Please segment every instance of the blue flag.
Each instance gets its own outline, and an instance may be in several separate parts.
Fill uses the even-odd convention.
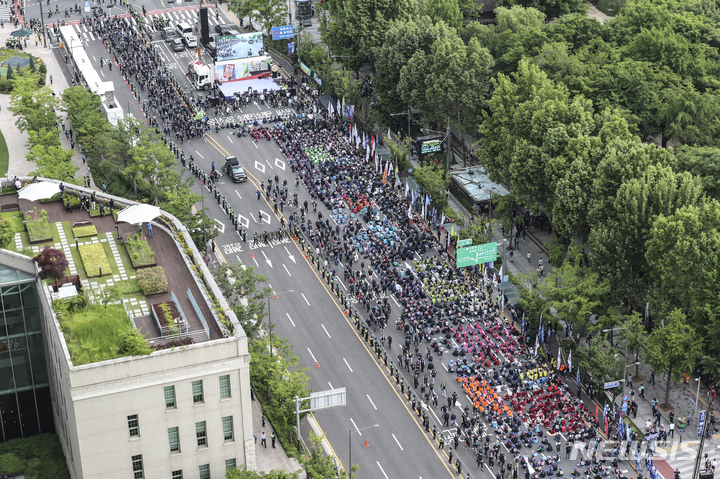
[[[626,418],[626,425],[625,429],[627,437],[627,441],[630,442],[631,440],[631,429],[629,426],[628,420]]]
[[[576,381],[576,385],[579,389],[580,385],[580,374],[579,365],[577,369]]]

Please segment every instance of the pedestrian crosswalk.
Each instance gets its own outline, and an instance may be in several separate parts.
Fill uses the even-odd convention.
[[[668,464],[674,469],[679,470],[681,479],[689,479],[693,477],[698,448],[698,441],[686,441],[678,444],[679,441],[670,446],[670,444],[661,451],[656,451],[663,456]],[[704,452],[707,453],[710,459],[715,459],[717,448],[711,446],[713,440],[705,442]],[[700,465],[700,472],[705,471],[705,463],[703,458]]]
[[[0,20],[1,20],[5,23],[10,21],[11,15],[11,8],[9,5],[5,4],[4,5],[0,5]]]
[[[148,25],[154,25],[154,18],[160,18],[169,21],[169,26],[174,26],[181,22],[185,22],[191,25],[197,25],[199,14],[199,10],[189,10],[169,11],[155,14],[149,13],[143,17]],[[97,35],[93,33],[90,25],[80,24],[73,25],[78,36],[81,40],[87,42],[97,40]],[[208,15],[208,21],[212,35],[216,25],[223,24],[213,12]],[[135,23],[127,16],[122,19],[132,28],[137,31]],[[7,8],[0,6],[0,14],[3,8]],[[7,17],[9,20],[9,12]]]

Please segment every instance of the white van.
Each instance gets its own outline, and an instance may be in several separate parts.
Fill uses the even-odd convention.
[[[177,24],[176,31],[179,38],[186,38],[190,36],[194,36],[194,33],[192,27],[190,26],[185,22],[181,22]]]

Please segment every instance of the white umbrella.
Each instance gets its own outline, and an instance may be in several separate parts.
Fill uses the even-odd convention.
[[[159,207],[145,204],[138,204],[127,207],[118,213],[118,222],[126,222],[132,224],[139,224],[144,222],[148,222],[161,215],[161,211]]]
[[[34,182],[23,188],[19,193],[19,199],[26,199],[32,201],[37,201],[37,200],[50,198],[60,192],[59,184],[48,182]]]

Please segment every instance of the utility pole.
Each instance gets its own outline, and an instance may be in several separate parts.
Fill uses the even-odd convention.
[[[700,465],[702,459],[702,455],[706,433],[710,419],[713,413],[714,399],[716,395],[716,391],[714,386],[710,386],[709,396],[708,409],[702,429],[700,441],[693,474],[691,479],[696,479],[698,476]]]

